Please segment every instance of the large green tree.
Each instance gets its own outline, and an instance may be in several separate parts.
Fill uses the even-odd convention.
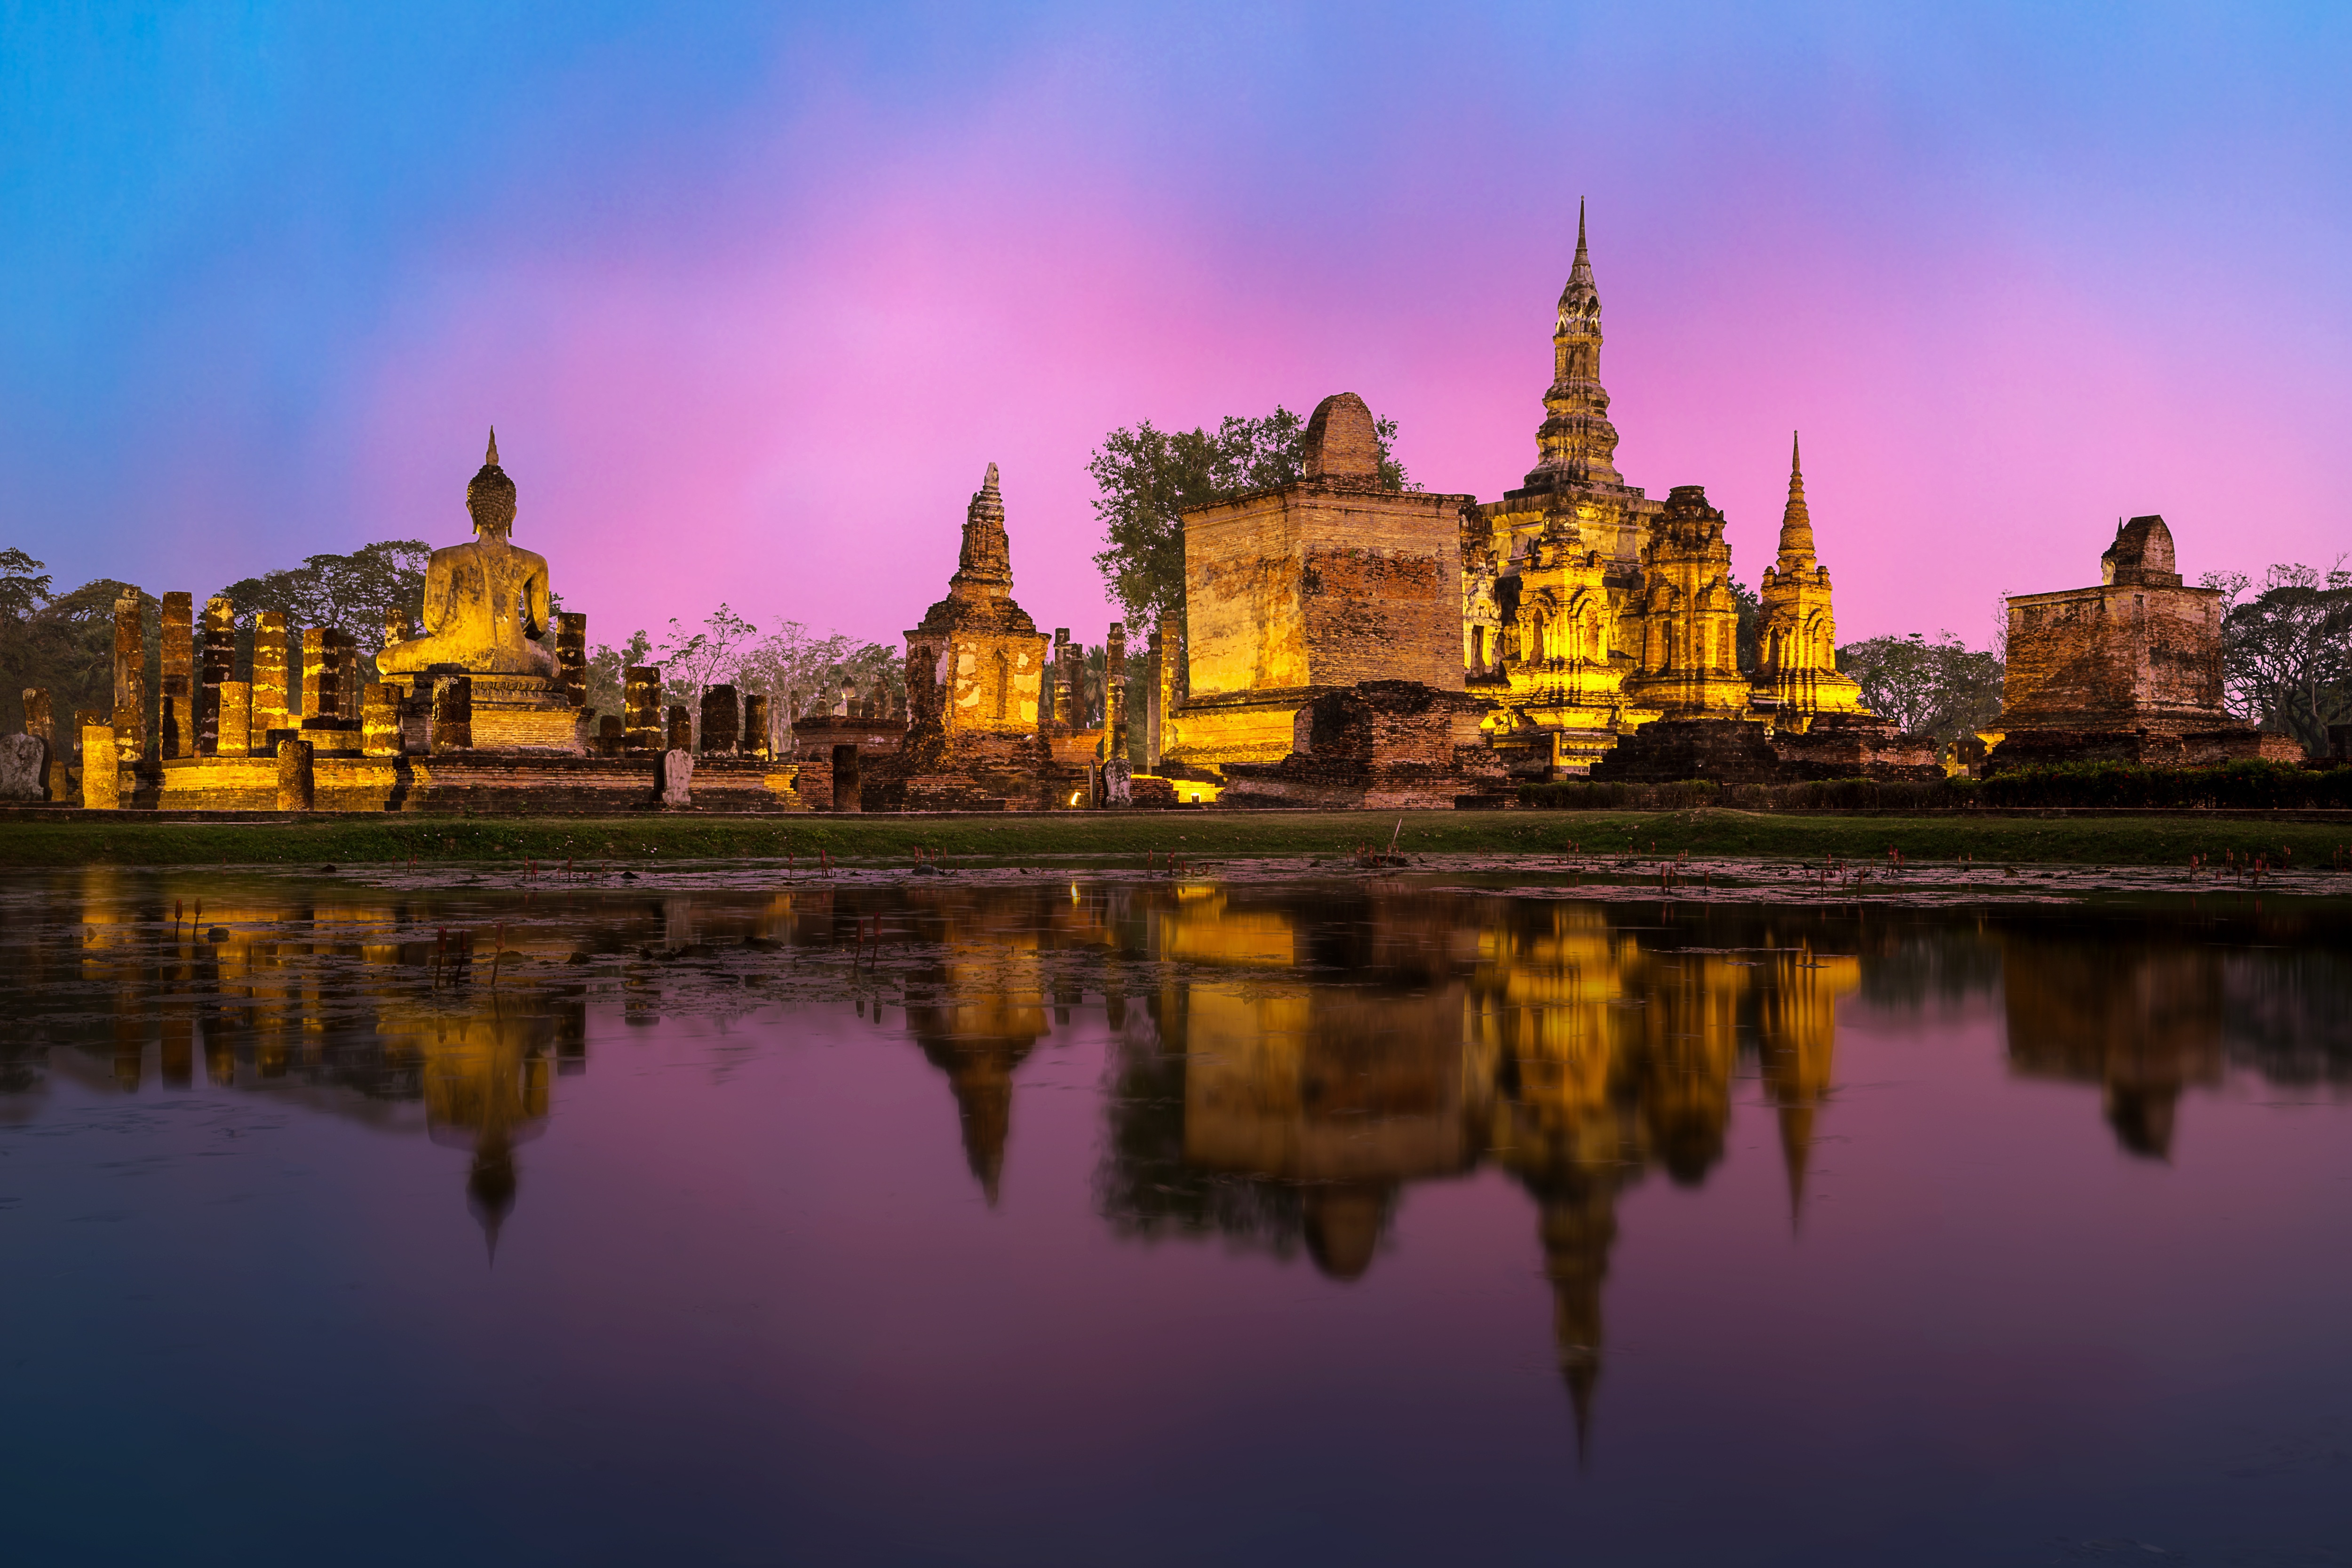
[[[1094,558],[1110,594],[1140,636],[1164,616],[1182,616],[1184,575],[1181,517],[1183,511],[1294,481],[1303,476],[1307,419],[1279,405],[1263,418],[1226,416],[1216,430],[1163,431],[1148,421],[1109,432],[1088,463],[1098,490],[1093,505],[1104,530],[1106,548]],[[1395,421],[1379,420],[1376,427],[1381,452],[1381,479],[1391,489],[1414,489],[1393,454]]]
[[[1932,734],[1940,742],[1948,742],[1991,725],[2000,710],[2005,668],[1997,654],[1968,647],[1957,636],[1946,630],[1931,639],[1919,633],[1883,637],[1842,646],[1837,650],[1838,668],[1859,683],[1869,708],[1906,732]]]
[[[2352,722],[2352,574],[2339,565],[2325,574],[2305,564],[2273,564],[2251,599],[2243,596],[2253,584],[2244,574],[2208,574],[2201,584],[2224,592],[2223,657],[2225,696],[2232,710],[2271,731],[2294,736],[2313,756],[2326,752],[2329,726]]]

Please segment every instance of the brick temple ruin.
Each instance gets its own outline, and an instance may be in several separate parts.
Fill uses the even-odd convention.
[[[2114,541],[2101,557],[2101,583],[2094,587],[2010,596],[2003,707],[1987,771],[2058,761],[2111,761],[2165,765],[2202,765],[2245,759],[2300,761],[2303,748],[2292,737],[2263,733],[2223,708],[2221,590],[2186,585],[2176,569],[2174,540],[2162,516],[2148,515],[2120,522]]]
[[[886,690],[770,694],[709,685],[694,709],[667,702],[661,668],[629,668],[621,713],[587,710],[585,616],[552,611],[549,562],[512,541],[517,494],[492,442],[466,494],[476,537],[432,553],[421,626],[388,625],[371,683],[352,637],[263,612],[242,632],[228,600],[163,595],[160,690],[145,689],[143,598],[134,591],[118,603],[112,706],[63,716],[28,690],[26,735],[0,741],[0,797],[110,807],[218,810],[1043,810],[1182,804],[1381,809],[1503,802],[1519,782],[1933,778],[1960,763],[1870,713],[1859,686],[1837,668],[1834,601],[1794,444],[1776,555],[1759,575],[1760,647],[1743,669],[1727,521],[1698,485],[1675,486],[1662,502],[1625,479],[1601,370],[1601,308],[1581,212],[1574,259],[1559,303],[1535,468],[1499,499],[1387,488],[1377,423],[1360,397],[1339,393],[1315,407],[1297,479],[1184,514],[1184,606],[1148,632],[1141,653],[1142,710],[1130,723],[1126,628],[1110,625],[1098,679],[1066,626],[1047,634],[1015,599],[1003,495],[993,463],[968,502],[949,591],[906,634],[904,707]],[[2221,705],[2221,595],[2183,585],[2162,518],[2121,524],[2095,586],[2011,598],[2004,713],[1964,760],[1987,770],[2075,758],[2182,763],[2300,755],[2294,743],[2232,719]]]

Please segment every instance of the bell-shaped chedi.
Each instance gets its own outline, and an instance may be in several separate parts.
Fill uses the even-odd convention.
[[[866,788],[868,805],[948,808],[997,805],[1048,806],[1066,793],[1043,731],[1041,702],[1049,640],[1013,597],[1009,536],[997,466],[992,462],[967,507],[958,559],[947,596],[932,605],[919,626],[907,631],[908,728],[902,748]]]

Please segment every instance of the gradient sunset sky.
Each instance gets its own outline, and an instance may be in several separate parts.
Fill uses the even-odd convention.
[[[101,574],[202,595],[236,578],[383,537],[466,538],[462,495],[492,422],[521,497],[516,540],[541,551],[596,642],[717,605],[893,641],[944,588],[965,503],[990,460],[1002,464],[1018,597],[1041,623],[1102,636],[1087,454],[1118,425],[1188,426],[1353,390],[1402,426],[1400,456],[1427,488],[1493,499],[1529,468],[1580,196],[1588,198],[1622,469],[1653,494],[1699,482],[1728,514],[1736,574],[1752,584],[1775,539],[1791,428],[1802,428],[1811,508],[1844,638],[1948,627],[1981,645],[1999,595],[2090,583],[2118,515],[2162,511],[2189,573],[2336,558],[2352,529],[2352,6],[2310,5],[900,5],[409,4],[0,5],[0,539],[48,562],[61,589]]]

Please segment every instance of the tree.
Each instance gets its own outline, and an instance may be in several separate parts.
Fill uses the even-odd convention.
[[[1993,723],[1999,714],[2005,667],[1992,652],[1970,649],[1948,629],[1932,640],[1918,633],[1882,637],[1838,647],[1838,668],[1860,683],[1865,701],[1872,710],[1906,732],[1930,734],[1947,743]]]
[[[1735,643],[1736,668],[1751,675],[1760,668],[1764,613],[1759,594],[1735,579],[1727,578],[1735,600],[1738,614]]]
[[[413,627],[422,614],[425,570],[432,550],[421,540],[394,540],[370,543],[346,555],[325,553],[307,557],[299,566],[277,570],[229,584],[218,592],[234,606],[238,630],[238,664],[248,668],[256,616],[266,611],[285,615],[289,630],[327,627],[351,636],[361,653],[362,683],[378,678],[373,660],[383,645],[383,629],[389,617]]]
[[[2252,584],[2244,574],[2208,574],[2200,584],[2223,591],[2225,607],[2222,650],[2225,700],[2232,710],[2273,731],[2292,735],[2314,756],[2326,752],[2328,726],[2352,722],[2352,574],[2339,563],[2325,574],[2305,564],[2273,564],[2253,598],[2241,600]]]
[[[1105,531],[1106,548],[1093,558],[1113,598],[1121,605],[1131,627],[1148,630],[1164,616],[1182,616],[1184,591],[1181,514],[1186,510],[1293,482],[1303,476],[1307,419],[1279,405],[1263,419],[1225,416],[1217,430],[1162,431],[1148,421],[1109,432],[1087,465],[1099,492],[1092,503]],[[1397,426],[1391,419],[1376,424],[1381,457],[1380,479],[1391,490],[1414,489],[1392,451]]]

